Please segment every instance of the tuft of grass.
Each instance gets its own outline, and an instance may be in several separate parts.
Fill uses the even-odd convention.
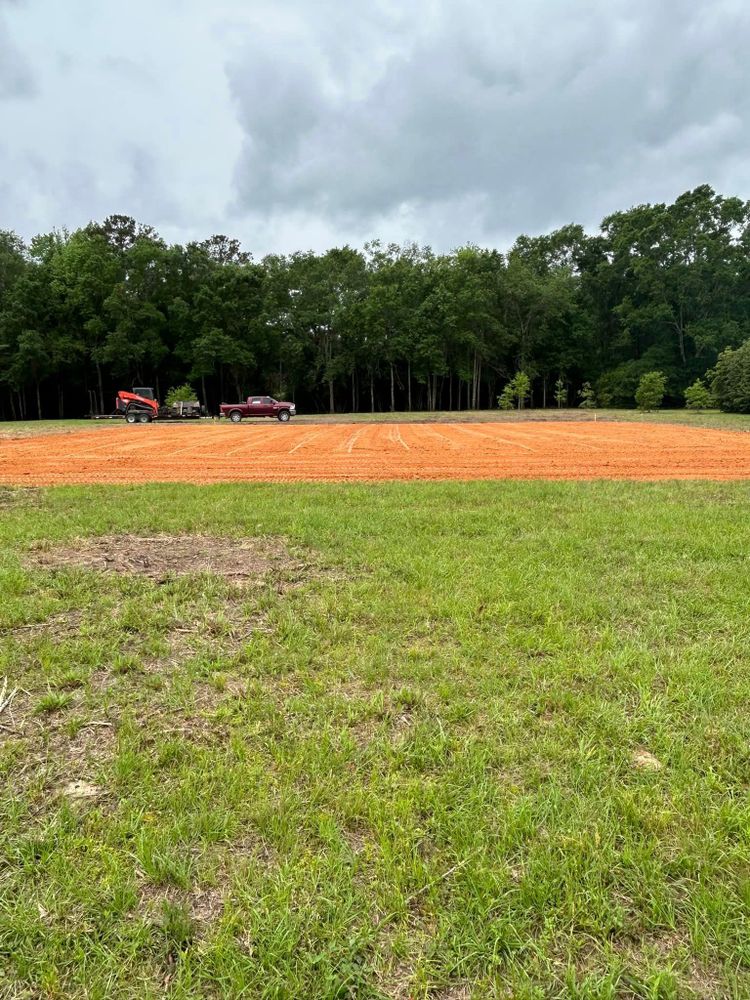
[[[173,956],[186,950],[193,941],[196,935],[195,923],[188,909],[184,903],[174,903],[168,900],[163,900],[162,905],[160,928],[167,954]]]
[[[36,714],[49,714],[58,712],[68,707],[71,703],[73,699],[72,694],[66,692],[50,691],[37,700],[35,708]]]

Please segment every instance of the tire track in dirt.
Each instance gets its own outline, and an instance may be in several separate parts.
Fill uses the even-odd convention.
[[[435,431],[430,425],[422,425],[420,429],[423,433],[439,439],[447,443],[451,450],[460,450],[460,445],[444,434],[438,431]]]
[[[357,430],[345,441],[341,444],[337,450],[346,452],[347,454],[351,455],[358,439],[363,436],[364,432],[368,428],[362,427]]]
[[[321,436],[323,432],[319,431],[310,434],[301,439],[298,443],[291,448],[288,453],[290,455],[295,454],[300,449],[305,446],[313,440]]]
[[[410,450],[410,446],[405,441],[402,436],[400,426],[395,424],[391,429],[390,439],[401,446],[406,450]]]

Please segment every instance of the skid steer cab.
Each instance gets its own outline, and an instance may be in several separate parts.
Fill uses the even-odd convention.
[[[130,391],[122,390],[117,393],[116,404],[116,410],[123,415],[128,423],[148,423],[159,417],[159,405],[152,388],[135,387]]]
[[[155,419],[168,420],[176,420],[199,419],[203,414],[203,409],[198,400],[175,403],[171,407],[161,406],[155,396],[153,388],[143,387],[135,387],[130,391],[122,390],[117,393],[116,404],[116,413],[125,417],[126,423],[149,423]]]

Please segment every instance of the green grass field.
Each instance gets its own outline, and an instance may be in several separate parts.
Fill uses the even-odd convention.
[[[361,486],[164,486],[0,492],[0,679],[19,689],[0,721],[0,998],[437,998],[656,998],[750,996],[749,494],[747,484],[501,483]],[[27,565],[30,554],[94,535],[156,532],[282,537],[305,571],[282,565],[263,584],[240,592],[227,580],[206,575],[157,581],[70,567],[52,572]]]

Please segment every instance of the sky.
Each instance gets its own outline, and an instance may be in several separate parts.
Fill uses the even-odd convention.
[[[644,202],[666,201],[705,182],[723,193],[750,198],[750,3],[743,0],[330,0],[0,0],[0,229],[13,229],[26,238],[53,228],[75,228],[113,213],[125,213],[154,226],[166,240],[184,242],[220,232],[237,238],[256,256],[371,241],[426,243],[443,252],[466,243],[505,248],[521,233],[537,234],[574,221],[592,229],[610,212]]]

